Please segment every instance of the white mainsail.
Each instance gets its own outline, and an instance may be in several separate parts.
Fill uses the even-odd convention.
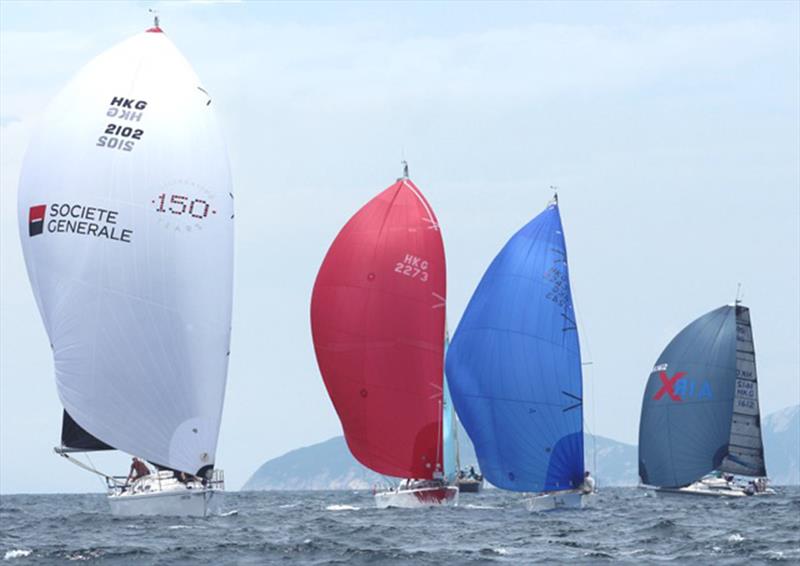
[[[18,198],[20,232],[29,278],[52,346],[58,392],[66,412],[85,430],[113,447],[167,467],[194,473],[214,463],[227,373],[232,301],[233,245],[233,207],[228,160],[209,97],[189,64],[158,27],[119,43],[90,62],[55,99],[33,136],[22,170]]]

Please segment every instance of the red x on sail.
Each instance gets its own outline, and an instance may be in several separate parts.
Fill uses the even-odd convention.
[[[680,380],[687,372],[677,372],[672,378],[668,378],[666,371],[661,371],[659,376],[663,385],[653,398],[653,400],[659,400],[665,393],[668,394],[671,400],[681,402],[682,398],[674,392],[674,387],[678,380]]]

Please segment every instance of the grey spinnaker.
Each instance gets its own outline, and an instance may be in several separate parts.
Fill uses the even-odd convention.
[[[702,316],[683,329],[669,344],[658,359],[651,373],[645,390],[640,423],[639,444],[639,473],[642,483],[662,487],[681,487],[692,483],[712,471],[719,468],[728,452],[736,379],[736,312],[734,306],[724,306]]]

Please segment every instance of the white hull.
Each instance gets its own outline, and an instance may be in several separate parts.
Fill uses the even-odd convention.
[[[581,509],[585,507],[593,493],[586,493],[576,490],[571,490],[567,491],[552,492],[534,495],[525,499],[524,502],[527,509],[532,512],[547,511],[558,509]]]
[[[774,489],[768,488],[763,491],[755,493],[748,493],[746,487],[725,480],[720,478],[705,478],[687,486],[679,488],[660,487],[645,485],[639,487],[659,497],[677,497],[686,496],[728,498],[738,498],[752,496],[757,496],[770,495],[775,493]]]
[[[686,487],[678,488],[657,487],[653,486],[645,485],[639,487],[658,497],[680,497],[687,496],[704,497],[731,498],[746,497],[747,495],[743,489],[735,487],[719,488],[703,485],[701,481]]]
[[[380,509],[391,508],[418,508],[434,506],[457,506],[459,490],[457,486],[448,486],[412,488],[398,488],[376,493],[375,498],[376,507]]]
[[[170,471],[163,471],[137,479],[129,486],[115,486],[110,489],[107,499],[113,515],[118,516],[181,516],[204,517],[221,513],[224,500],[224,483],[221,470],[215,470],[215,479],[206,485],[198,481],[179,482]]]
[[[109,495],[108,499],[112,514],[116,516],[180,516],[203,517],[220,514],[224,500],[224,490],[203,488],[196,490],[169,491],[140,494]]]

